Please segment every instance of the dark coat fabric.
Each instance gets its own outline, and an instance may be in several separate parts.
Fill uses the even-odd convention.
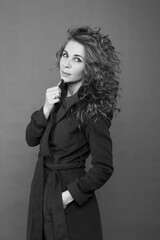
[[[78,127],[74,118],[67,113],[78,100],[77,93],[69,97],[65,98],[62,103],[57,109],[53,109],[48,120],[44,116],[42,108],[31,115],[31,120],[26,129],[26,140],[29,146],[35,146],[40,145],[40,149],[31,187],[28,216],[27,233],[27,240],[44,240],[43,234],[44,222],[44,212],[45,192],[50,191],[49,197],[50,205],[50,211],[52,220],[53,236],[49,239],[58,240],[102,240],[102,232],[98,206],[94,191],[99,188],[109,179],[113,172],[112,151],[112,143],[109,132],[110,122],[106,117],[102,116],[98,118],[92,117],[84,122],[82,128]],[[65,210],[63,209],[62,196],[62,192],[68,189],[74,200],[69,204]],[[90,153],[91,154],[93,167],[86,173],[85,166],[85,162]]]

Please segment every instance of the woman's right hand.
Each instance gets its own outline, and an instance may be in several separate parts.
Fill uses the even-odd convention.
[[[48,88],[46,91],[46,96],[45,103],[43,109],[44,114],[46,118],[47,120],[49,116],[51,111],[55,104],[59,102],[61,97],[61,88],[60,90],[59,86],[54,86],[56,87]]]

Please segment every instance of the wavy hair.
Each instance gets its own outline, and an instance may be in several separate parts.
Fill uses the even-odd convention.
[[[98,117],[102,114],[111,119],[114,112],[121,111],[117,106],[117,101],[119,86],[119,80],[118,73],[120,73],[120,61],[118,57],[117,53],[108,35],[103,35],[100,28],[95,28],[93,29],[88,26],[84,26],[79,28],[73,27],[68,30],[68,36],[66,41],[64,44],[56,54],[58,68],[59,66],[60,60],[64,49],[68,41],[73,40],[78,42],[84,46],[85,50],[85,65],[82,78],[82,84],[78,91],[79,102],[76,105],[74,109],[74,113],[76,113],[77,119],[83,122],[84,118],[89,118],[95,115]]]

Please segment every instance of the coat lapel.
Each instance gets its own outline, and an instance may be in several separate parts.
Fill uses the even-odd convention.
[[[49,136],[52,126],[52,120],[53,119],[49,118],[47,126],[43,136],[41,139],[40,148],[40,152],[41,156],[50,156],[50,153],[48,143]]]
[[[56,115],[55,121],[55,125],[56,124],[62,120],[66,115],[73,105],[77,102],[78,102],[78,97],[77,93],[73,95],[64,99],[63,100],[61,105]]]

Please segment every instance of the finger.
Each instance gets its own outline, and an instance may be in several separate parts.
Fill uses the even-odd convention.
[[[58,87],[62,84],[64,84],[64,80],[61,80],[57,85]]]
[[[66,206],[63,202],[63,208],[66,209],[67,205]]]
[[[56,99],[60,100],[60,98],[53,96],[51,96],[47,98],[48,102],[51,103],[55,100],[58,100]]]
[[[60,83],[61,85],[61,80],[57,85],[59,88]]]
[[[54,98],[48,100],[49,104],[51,104],[51,105],[59,102],[61,100],[59,98],[53,99]]]
[[[50,96],[53,97],[61,97],[61,91],[47,91],[46,94],[49,98]]]
[[[61,89],[57,86],[50,88],[47,89],[47,92],[60,92],[61,94]]]
[[[54,93],[50,92],[52,93],[47,93],[46,96],[48,99],[51,99],[54,98],[52,99],[59,98],[61,97],[61,94],[57,92]]]

